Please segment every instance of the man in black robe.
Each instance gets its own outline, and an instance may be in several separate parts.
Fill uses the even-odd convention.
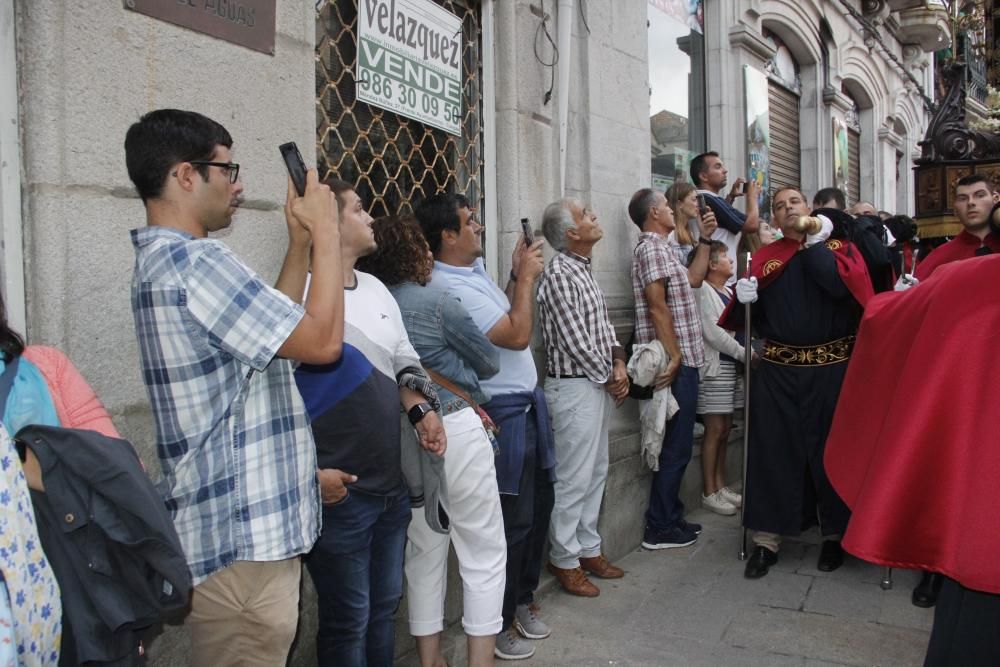
[[[743,525],[754,530],[754,549],[744,571],[747,578],[761,578],[776,561],[781,537],[797,535],[817,518],[825,539],[817,567],[830,572],[841,565],[844,556],[839,543],[850,513],[829,483],[823,465],[824,447],[864,304],[873,292],[861,252],[846,239],[810,237],[799,220],[810,213],[807,201],[798,188],[779,188],[772,200],[773,222],[781,227],[785,238],[761,249],[753,258],[750,278],[737,281],[737,297],[741,303],[753,303],[750,316],[759,335],[765,339],[764,352],[752,378],[749,444]],[[734,329],[744,308],[737,306],[724,313],[721,325]]]

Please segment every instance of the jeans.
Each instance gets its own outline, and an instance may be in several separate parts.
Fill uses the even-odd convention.
[[[693,434],[698,396],[699,372],[697,368],[681,365],[679,372],[671,387],[671,391],[679,406],[678,412],[667,422],[662,449],[659,458],[659,470],[653,474],[649,505],[646,515],[646,528],[658,532],[666,532],[677,526],[684,513],[684,506],[679,497],[681,482],[693,451]]]
[[[305,561],[318,594],[318,613],[317,654],[319,667],[392,667],[394,654],[394,616],[403,593],[403,560],[407,528],[411,517],[408,491],[402,489],[394,495],[383,497],[352,491],[338,504],[323,507],[323,532]]]
[[[534,417],[531,413],[526,421],[525,444],[525,458],[519,483],[519,495],[500,494],[507,545],[506,583],[502,608],[503,630],[509,629],[513,621],[517,605],[531,602],[540,577],[542,554],[547,533],[552,505],[552,484],[549,480],[548,471],[538,468],[537,449],[537,430]]]

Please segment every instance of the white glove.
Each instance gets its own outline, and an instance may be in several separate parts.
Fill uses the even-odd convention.
[[[911,274],[905,274],[904,272],[896,282],[894,286],[894,291],[900,292],[910,289],[919,283],[919,280]]]
[[[758,292],[757,288],[758,282],[756,277],[752,277],[748,279],[744,278],[740,279],[736,282],[736,297],[739,302],[743,304],[753,303],[757,301],[758,297]]]
[[[826,216],[822,215],[815,216],[819,219],[822,225],[821,230],[815,234],[808,235],[805,242],[805,247],[809,247],[818,243],[825,242],[829,237],[833,229],[833,224]]]

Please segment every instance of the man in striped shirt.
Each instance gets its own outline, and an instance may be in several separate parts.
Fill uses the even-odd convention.
[[[608,316],[605,298],[591,271],[591,251],[604,235],[595,214],[576,199],[564,199],[549,205],[544,212],[542,229],[548,243],[558,251],[544,271],[537,297],[547,359],[546,400],[554,432],[556,459],[555,499],[549,530],[551,547],[548,568],[568,593],[588,597],[599,596],[599,589],[585,576],[584,571],[601,578],[621,578],[625,573],[603,557],[597,525],[608,468],[608,433],[613,399],[619,405],[629,393],[624,351],[617,340]]]

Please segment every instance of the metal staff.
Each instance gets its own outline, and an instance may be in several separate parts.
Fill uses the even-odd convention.
[[[744,306],[745,327],[744,332],[745,336],[744,343],[745,350],[744,359],[744,416],[743,433],[742,486],[743,501],[740,507],[741,542],[739,553],[739,560],[744,561],[747,556],[747,530],[744,523],[744,513],[748,497],[747,492],[747,463],[749,439],[750,413],[750,373],[752,357],[751,320],[751,304],[747,302]],[[750,271],[751,254],[747,252],[746,257],[746,271],[745,275],[749,275]]]

